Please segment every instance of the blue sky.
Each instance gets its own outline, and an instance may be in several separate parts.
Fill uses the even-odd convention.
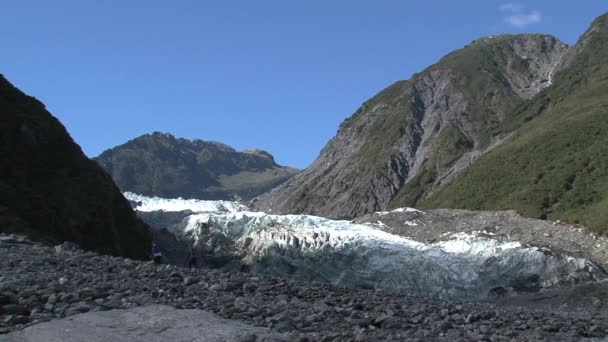
[[[154,131],[169,132],[180,137],[221,141],[240,150],[255,147],[267,150],[282,164],[303,168],[313,161],[344,119],[352,114],[364,101],[395,81],[408,78],[452,50],[460,48],[481,36],[504,33],[540,32],[553,34],[566,43],[574,43],[595,18],[608,10],[608,3],[599,0],[503,1],[486,0],[366,1],[295,0],[257,1],[170,1],[162,0],[35,1],[3,1],[0,7],[0,34],[2,45],[0,72],[23,91],[42,100],[50,111],[61,120],[77,143],[91,158],[105,150],[142,134]]]

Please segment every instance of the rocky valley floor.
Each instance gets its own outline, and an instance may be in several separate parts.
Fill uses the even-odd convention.
[[[499,303],[463,303],[433,300],[380,291],[342,288],[325,284],[297,282],[242,273],[228,273],[205,269],[190,270],[168,265],[155,267],[152,263],[99,255],[80,250],[69,244],[49,247],[14,236],[0,236],[0,334],[0,340],[17,341],[19,336],[12,333],[37,324],[87,312],[137,308],[157,304],[163,304],[180,309],[201,309],[248,325],[268,328],[277,335],[265,336],[252,327],[249,334],[241,336],[243,341],[269,340],[310,341],[442,340],[446,341],[477,340],[495,341],[528,340],[563,341],[605,338],[608,334],[608,302],[606,296],[608,284],[598,283],[520,297],[505,298]],[[535,307],[534,302],[543,298],[543,305]]]

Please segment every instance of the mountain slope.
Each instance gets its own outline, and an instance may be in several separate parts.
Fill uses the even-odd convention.
[[[261,209],[284,213],[304,213],[336,218],[350,218],[387,208],[391,202],[407,205],[414,205],[431,194],[522,125],[528,118],[515,115],[527,101],[549,85],[555,72],[564,61],[568,47],[553,37],[545,35],[507,35],[484,38],[448,55],[432,66],[408,80],[396,82],[365,103],[349,118],[342,123],[337,134],[326,146],[311,166],[279,187],[255,200],[256,206]]]
[[[526,216],[582,222],[597,231],[607,232],[608,217],[608,97],[608,15],[603,15],[594,21],[590,28],[568,54],[569,65],[555,76],[554,84],[541,93],[520,115],[527,116],[537,116],[503,144],[484,156],[443,189],[420,203],[425,207],[452,207],[481,209],[514,208]]]
[[[22,93],[0,75],[0,232],[25,233],[31,236],[57,242],[66,240],[76,242],[84,248],[106,253],[139,258],[147,257],[151,241],[148,227],[136,217],[129,204],[107,174],[97,164],[86,157],[59,121],[49,113],[39,101]]]
[[[94,159],[111,175],[122,191],[128,191],[150,196],[156,196],[172,198],[179,197],[216,200],[239,199],[250,199],[280,184],[295,174],[298,170],[278,165],[269,153],[259,150],[254,150],[239,152],[228,146],[220,143],[176,138],[169,134],[156,132],[141,136],[126,143],[106,151]]]

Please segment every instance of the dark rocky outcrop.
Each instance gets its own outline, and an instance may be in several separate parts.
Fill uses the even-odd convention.
[[[268,152],[256,149],[239,152],[222,143],[176,138],[167,133],[154,132],[139,137],[104,152],[95,159],[112,177],[122,191],[128,191],[144,195],[171,198],[181,197],[214,200],[248,200],[282,183],[295,174],[299,170],[278,165]]]
[[[26,95],[10,84],[4,77],[0,75],[0,232],[15,232],[24,233],[36,238],[57,241],[73,241],[84,248],[100,252],[140,258],[147,256],[151,240],[147,226],[136,217],[129,204],[112,181],[111,177],[96,163],[86,157],[79,147],[72,139],[62,124],[46,110],[44,105],[34,98]]]

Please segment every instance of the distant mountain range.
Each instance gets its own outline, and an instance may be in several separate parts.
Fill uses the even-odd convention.
[[[63,125],[45,109],[44,105],[36,99],[21,92],[0,75],[0,233],[15,233],[26,234],[35,239],[56,243],[71,241],[88,250],[134,258],[147,258],[151,242],[149,227],[139,220],[108,174],[96,163],[87,158],[79,147],[71,138]]]
[[[484,37],[444,57],[440,61],[405,81],[398,81],[369,100],[340,125],[337,135],[327,144],[313,164],[280,186],[253,200],[259,209],[283,213],[304,213],[336,218],[352,218],[376,211],[402,206],[480,209],[515,209],[530,217],[559,219],[586,224],[598,231],[606,231],[608,221],[608,14],[597,18],[574,46],[569,46],[549,35],[531,34]]]
[[[166,133],[155,132],[141,136],[106,151],[94,159],[109,173],[122,191],[129,191],[144,195],[174,198],[178,197],[214,200],[248,200],[279,185],[297,173],[297,169],[278,165],[268,152],[256,149],[240,152],[222,143],[178,138]]]

